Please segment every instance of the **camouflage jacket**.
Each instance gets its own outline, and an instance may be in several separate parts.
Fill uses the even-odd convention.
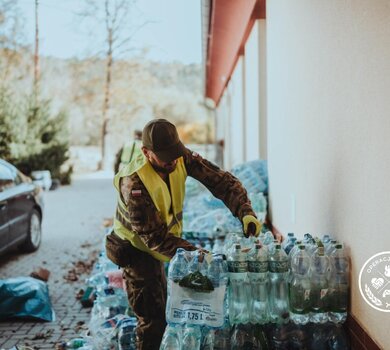
[[[130,176],[122,178],[120,184],[121,196],[128,209],[131,222],[132,230],[138,234],[148,248],[166,256],[171,257],[175,254],[177,248],[183,248],[187,250],[195,250],[196,248],[186,240],[175,236],[169,233],[166,223],[162,221],[152,200],[140,178],[136,172]],[[187,149],[184,159],[187,175],[192,177],[199,181],[208,188],[215,197],[221,199],[230,210],[232,214],[241,220],[246,215],[255,215],[245,189],[237,178],[230,173],[222,170],[215,165],[194,152]],[[135,189],[142,191],[143,196],[131,196],[131,191]]]

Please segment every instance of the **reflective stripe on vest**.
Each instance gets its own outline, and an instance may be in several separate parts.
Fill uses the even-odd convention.
[[[122,177],[129,176],[136,172],[146,188],[162,220],[167,226],[169,233],[179,237],[181,236],[182,228],[182,213],[185,190],[185,181],[187,174],[184,163],[184,159],[182,157],[178,159],[176,169],[169,175],[169,179],[171,192],[169,192],[168,186],[156,172],[151,165],[146,159],[143,154],[139,154],[131,162],[118,172],[114,179],[114,185],[118,192],[118,201],[116,214],[114,222],[114,230],[117,235],[123,239],[127,239],[131,242],[133,246],[152,255],[157,259],[163,261],[169,261],[170,258],[149,249],[140,238],[137,233],[132,230],[131,226],[130,215],[124,202],[122,201],[120,193],[120,180]]]

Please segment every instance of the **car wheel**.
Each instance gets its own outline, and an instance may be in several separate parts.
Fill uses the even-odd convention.
[[[39,248],[41,241],[41,233],[42,235],[41,226],[41,217],[38,211],[34,209],[33,209],[32,213],[31,213],[29,221],[28,234],[25,242],[20,246],[21,250],[27,252],[31,252],[35,251]]]

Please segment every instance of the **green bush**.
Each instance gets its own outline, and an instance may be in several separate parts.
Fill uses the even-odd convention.
[[[70,166],[65,172],[61,172],[61,168],[69,158],[68,123],[68,117],[64,110],[54,116],[51,112],[50,100],[35,101],[32,97],[27,98],[21,103],[16,102],[9,93],[4,89],[0,94],[0,157],[9,161],[25,174],[29,176],[33,170],[49,170],[53,178],[64,179],[65,183],[70,183],[73,169]]]

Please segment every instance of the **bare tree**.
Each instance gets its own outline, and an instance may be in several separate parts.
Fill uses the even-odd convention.
[[[39,61],[39,31],[38,12],[39,0],[35,0],[35,40],[34,61],[34,75],[33,94],[36,105],[39,97],[39,80],[40,76]]]
[[[93,20],[94,26],[104,24],[105,38],[104,44],[105,48],[105,73],[104,98],[102,108],[101,150],[101,160],[99,164],[99,169],[107,168],[106,159],[106,140],[110,118],[110,109],[112,82],[112,74],[114,59],[131,50],[130,45],[135,34],[145,23],[136,25],[132,22],[131,11],[135,8],[136,0],[106,0],[102,1],[96,0],[88,0],[86,9],[82,14],[84,18]]]
[[[0,3],[0,69],[1,75],[0,77],[1,85],[7,84],[10,73],[12,69],[11,68],[16,66],[20,61],[21,55],[20,50],[23,46],[24,40],[22,22],[22,17],[16,0],[1,0]]]

